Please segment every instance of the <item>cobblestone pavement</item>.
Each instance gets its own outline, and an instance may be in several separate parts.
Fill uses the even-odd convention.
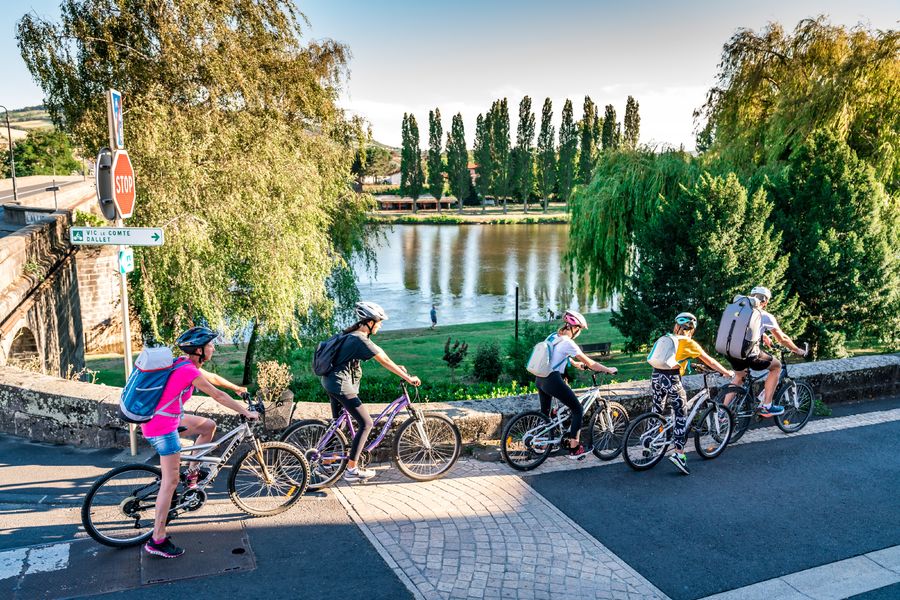
[[[379,476],[371,483],[351,486],[343,482],[334,490],[350,515],[392,569],[418,599],[517,599],[558,597],[591,598],[667,598],[664,594],[524,482],[521,476],[504,464],[461,459],[446,479],[422,483],[411,482],[393,469],[379,469]],[[809,435],[900,420],[900,408],[809,422],[797,435]],[[622,463],[621,458],[603,464],[591,457],[576,464],[562,457],[552,457],[533,474],[587,468]],[[757,443],[782,438],[785,434],[773,426],[750,430],[739,444]]]

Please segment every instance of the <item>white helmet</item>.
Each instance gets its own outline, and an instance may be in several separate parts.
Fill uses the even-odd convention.
[[[588,329],[588,325],[586,320],[584,316],[580,313],[576,311],[572,310],[567,310],[564,315],[564,322],[572,326],[576,326],[583,329]]]
[[[768,301],[771,299],[772,295],[771,291],[767,287],[761,286],[757,286],[752,289],[750,295],[755,296],[760,296],[764,298],[764,301]]]
[[[382,307],[376,303],[365,301],[356,302],[355,309],[357,317],[361,320],[365,320],[384,321],[388,320],[388,316]]]

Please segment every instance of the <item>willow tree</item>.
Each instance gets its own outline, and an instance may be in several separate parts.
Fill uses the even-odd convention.
[[[863,26],[850,29],[830,24],[824,16],[801,21],[791,34],[785,31],[779,23],[772,23],[759,32],[748,29],[739,29],[724,46],[715,86],[709,91],[706,102],[694,115],[702,129],[701,136],[712,142],[711,150],[726,161],[745,170],[777,161],[785,161],[800,148],[814,130],[827,129],[837,132],[857,155],[875,168],[878,177],[892,194],[900,188],[900,33],[894,30],[877,31]]]
[[[138,197],[130,224],[165,227],[166,244],[160,248],[136,249],[136,269],[131,279],[144,335],[169,342],[185,326],[199,322],[232,331],[252,322],[258,334],[296,334],[305,322],[330,318],[336,297],[352,296],[353,278],[346,276],[352,253],[365,251],[364,212],[370,201],[352,192],[350,166],[363,135],[358,122],[348,120],[336,104],[348,60],[347,47],[331,41],[303,42],[301,24],[306,20],[289,1],[237,0],[228,3],[200,0],[185,5],[145,0],[129,1],[126,10],[112,11],[106,0],[64,0],[59,22],[47,22],[30,12],[17,25],[18,44],[27,66],[45,93],[45,103],[55,124],[70,134],[90,154],[107,143],[104,89],[115,88],[124,93],[125,141],[135,167]]]

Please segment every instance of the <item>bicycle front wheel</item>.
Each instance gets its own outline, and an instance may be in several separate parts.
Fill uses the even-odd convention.
[[[294,446],[281,442],[261,442],[259,452],[253,446],[237,459],[232,469],[228,484],[229,495],[233,503],[244,512],[256,516],[269,516],[278,514],[286,510],[299,500],[305,492],[309,483],[309,466],[303,454]]]
[[[734,425],[729,443],[736,443],[746,432],[749,428],[755,415],[755,411],[752,399],[750,393],[744,388],[740,386],[728,385],[720,389],[715,401],[716,403],[725,406],[731,410],[733,417]],[[725,400],[731,397],[727,405]]]
[[[139,545],[149,539],[153,530],[156,511],[155,505],[160,485],[161,471],[155,467],[144,465],[127,465],[112,470],[97,480],[88,492],[84,500],[81,512],[82,524],[90,537],[102,544],[113,547],[127,547]]]
[[[501,454],[505,462],[514,469],[521,471],[526,471],[534,469],[545,461],[551,452],[552,445],[559,440],[551,439],[553,433],[550,427],[550,418],[538,411],[526,411],[513,417],[504,430],[501,442]]]
[[[295,423],[282,432],[281,441],[295,446],[303,453],[307,460],[310,468],[310,477],[309,490],[317,490],[331,486],[339,479],[347,466],[348,444],[345,434],[340,429],[336,429],[331,437],[323,444],[321,442],[329,427],[325,422],[314,420],[306,420]]]
[[[590,441],[593,448],[593,452],[599,459],[608,461],[614,459],[621,453],[626,430],[629,424],[629,416],[624,406],[616,402],[609,402],[607,405],[602,405],[595,410],[590,420]]]
[[[805,382],[788,380],[775,397],[774,404],[784,408],[784,413],[774,418],[776,425],[786,433],[793,433],[803,428],[809,420],[813,412],[815,403],[815,396],[812,387]]]
[[[421,421],[416,417],[410,418],[400,426],[394,438],[393,451],[397,467],[406,476],[417,481],[427,481],[437,479],[445,475],[459,458],[462,446],[460,432],[451,419],[443,415],[435,414],[423,414]]]
[[[670,444],[670,432],[665,418],[657,413],[644,413],[631,422],[625,433],[623,457],[628,466],[635,470],[640,471],[649,469],[656,465],[663,457]]]
[[[695,434],[694,439],[696,451],[705,459],[712,459],[720,455],[724,450],[728,443],[734,424],[733,416],[729,409],[721,405],[712,403],[702,414],[694,430]]]

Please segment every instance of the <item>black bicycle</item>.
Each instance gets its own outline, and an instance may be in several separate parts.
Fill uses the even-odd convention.
[[[815,400],[814,392],[811,386],[805,382],[793,380],[789,377],[786,357],[790,350],[781,346],[776,346],[781,358],[782,368],[774,395],[772,405],[784,407],[784,413],[772,417],[779,428],[786,433],[794,433],[803,428],[809,420],[814,410]],[[720,389],[716,401],[728,406],[734,415],[735,425],[731,438],[731,443],[740,439],[753,423],[764,418],[758,410],[764,399],[763,382],[769,372],[754,377],[749,369],[741,387],[731,384]]]

